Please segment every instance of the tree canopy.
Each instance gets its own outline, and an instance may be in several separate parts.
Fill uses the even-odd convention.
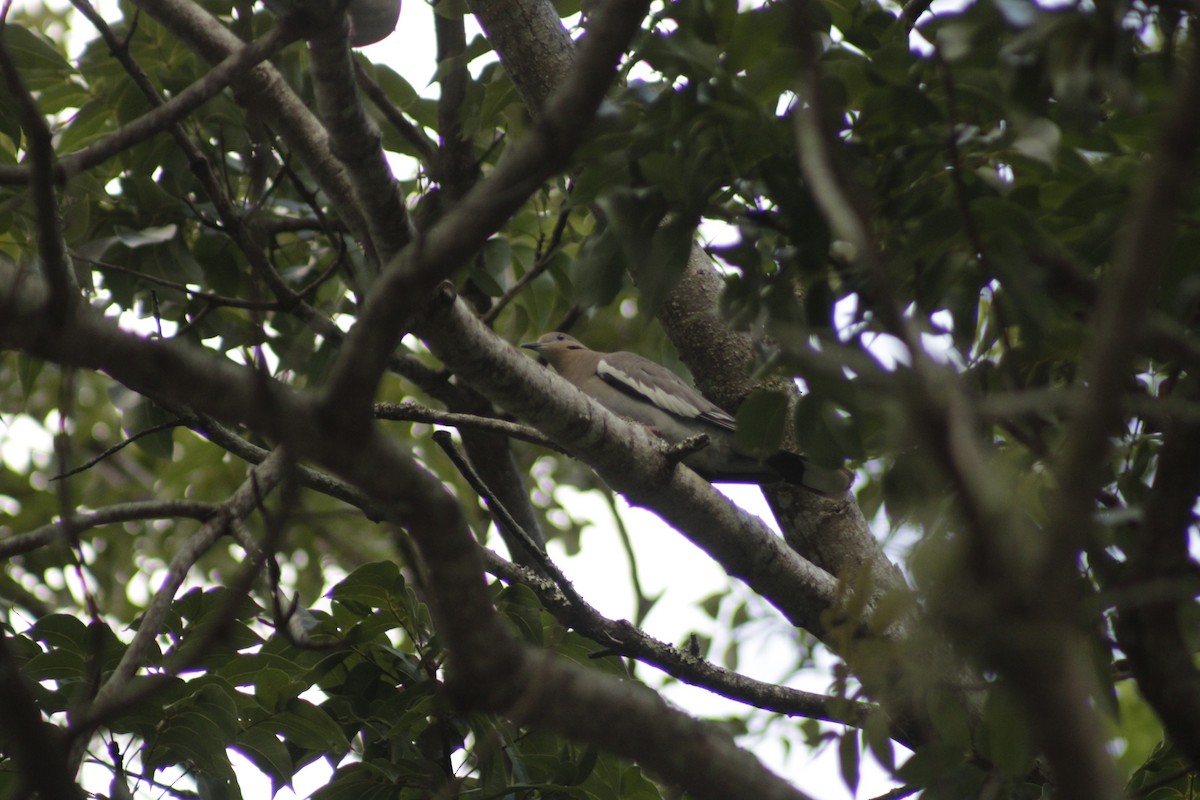
[[[1200,763],[1195,504],[1200,486],[1200,282],[1192,246],[1200,242],[1200,52],[1191,3],[983,0],[944,9],[861,0],[434,2],[436,100],[351,46],[383,35],[399,0],[298,0],[262,9],[247,0],[122,0],[117,11],[74,0],[70,13],[6,3],[0,46],[0,410],[6,430],[0,473],[0,797],[242,797],[230,753],[245,757],[279,789],[320,758],[336,769],[315,798],[805,798],[802,776],[774,774],[739,742],[766,710],[812,747],[836,746],[850,787],[868,757],[895,774],[898,798],[1193,797]],[[598,406],[513,345],[564,329],[600,350],[631,350],[671,366],[736,417],[742,445],[765,453],[783,446],[857,477],[845,497],[765,485],[782,538],[679,463],[680,451]],[[746,588],[703,603],[729,647],[722,654],[705,635],[664,644],[638,628],[655,599],[639,594],[635,620],[605,619],[544,554],[548,539],[579,547],[579,524],[558,487],[617,494],[654,512]],[[813,694],[738,674],[737,644],[759,623],[789,634],[795,670],[833,662],[826,694]],[[743,704],[745,713],[714,721],[664,702],[643,665]],[[913,542],[901,564],[888,560],[880,543],[899,532]]]

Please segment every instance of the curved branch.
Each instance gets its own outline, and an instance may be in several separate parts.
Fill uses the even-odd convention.
[[[73,514],[69,527],[71,536],[75,536],[86,530],[105,525],[136,520],[175,518],[179,517],[206,520],[218,512],[219,507],[211,503],[181,500],[156,500],[125,503],[103,508],[93,512]],[[0,560],[22,554],[67,538],[69,528],[60,522],[54,522],[24,533],[0,540]]]
[[[71,313],[79,298],[79,288],[66,250],[53,178],[55,157],[51,132],[47,123],[9,54],[4,35],[7,21],[0,16],[0,72],[4,76],[9,95],[16,100],[17,115],[26,140],[24,146],[28,154],[29,174],[32,180],[30,192],[33,201],[37,230],[38,255],[49,289],[47,311],[59,321]]]
[[[381,262],[386,262],[407,245],[412,237],[411,226],[401,193],[382,150],[380,131],[365,110],[358,92],[349,40],[349,20],[345,14],[339,14],[308,41],[317,105],[328,132],[331,151],[345,166],[359,210],[366,220],[371,243]]]
[[[529,570],[508,562],[490,551],[484,551],[488,571],[506,581],[519,583],[531,589],[559,622],[603,646],[608,652],[650,664],[684,683],[706,689],[722,697],[775,713],[861,727],[872,713],[882,713],[877,706],[794,689],[757,680],[726,669],[654,638],[625,620],[616,621],[606,618],[590,605],[572,601],[562,595],[555,584]],[[895,731],[896,740],[910,747],[914,746],[902,731]]]
[[[494,418],[461,413],[443,412],[427,408],[411,401],[406,401],[399,404],[384,402],[375,403],[374,414],[377,419],[418,422],[444,425],[459,428],[469,428],[497,433],[561,452],[566,452],[555,443],[543,435],[535,428]]]

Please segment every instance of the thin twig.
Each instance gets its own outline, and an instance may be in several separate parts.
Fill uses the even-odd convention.
[[[871,800],[901,800],[914,794],[922,790],[922,786],[904,785],[891,790]]]
[[[878,707],[871,704],[811,693],[757,680],[723,668],[676,647],[655,639],[626,620],[610,620],[586,603],[568,602],[558,591],[554,583],[528,569],[507,561],[491,551],[484,550],[488,571],[505,581],[521,583],[535,592],[547,610],[563,625],[600,644],[608,654],[632,658],[655,667],[687,684],[704,688],[728,699],[780,714],[817,719],[860,727],[870,715],[880,712]],[[902,743],[912,741],[903,731],[894,731],[892,736]]]
[[[365,94],[401,136],[412,144],[422,162],[428,165],[435,163],[436,145],[420,128],[409,121],[373,77],[356,60],[355,65],[356,81]]]
[[[87,470],[101,461],[140,439],[146,436],[165,430],[183,425],[181,420],[174,420],[155,425],[138,432],[116,444],[111,446],[93,458],[79,466],[51,477],[49,481],[58,481],[72,476]]]
[[[551,235],[547,249],[538,259],[532,268],[507,290],[483,316],[484,323],[491,326],[499,315],[525,288],[548,270],[561,248],[561,240],[569,220],[571,208],[569,204],[564,204]]]
[[[378,419],[419,422],[444,425],[460,428],[468,427],[501,434],[553,450],[560,453],[566,453],[562,448],[531,427],[494,418],[460,413],[436,411],[411,401],[406,401],[399,404],[383,402],[374,405],[374,416]]]
[[[661,594],[653,598],[646,595],[641,582],[635,554],[630,534],[623,518],[619,512],[616,494],[610,490],[603,493],[608,505],[628,562],[631,583],[635,596],[635,604],[634,625],[640,627],[644,622],[646,617],[656,603]]]
[[[471,486],[484,500],[499,525],[503,526],[524,548],[542,570],[553,579],[559,590],[570,604],[585,606],[585,602],[575,589],[570,581],[532,537],[520,526],[479,477],[467,458],[458,449],[449,433],[444,431],[436,431],[433,439],[444,451]]]
[[[137,271],[133,269],[109,262],[73,254],[77,260],[91,265],[103,271],[109,271],[129,275],[145,282],[176,290],[193,298],[206,300],[214,306],[260,310],[280,310],[283,306],[278,302],[249,301],[192,288],[183,283],[169,280]]]

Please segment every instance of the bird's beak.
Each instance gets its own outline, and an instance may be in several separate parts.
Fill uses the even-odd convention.
[[[524,343],[520,345],[520,348],[533,350],[534,352],[539,351],[543,346],[541,342],[534,342]]]

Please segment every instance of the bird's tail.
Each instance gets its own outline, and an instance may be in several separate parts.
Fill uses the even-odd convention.
[[[791,452],[781,450],[766,459],[766,463],[780,475],[785,482],[804,486],[809,489],[823,494],[836,495],[846,492],[851,486],[853,479],[853,473],[845,469],[830,469],[818,466],[802,456]]]

